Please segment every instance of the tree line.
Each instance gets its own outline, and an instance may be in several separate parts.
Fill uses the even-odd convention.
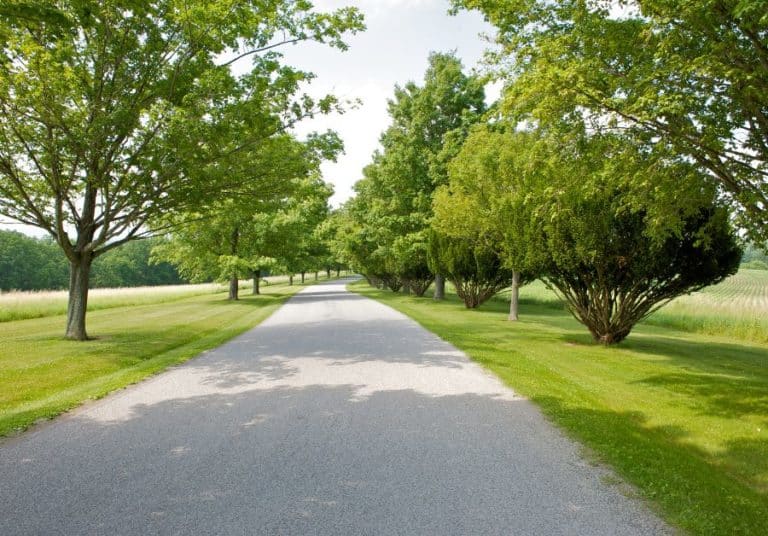
[[[500,99],[486,108],[482,87],[486,79],[463,72],[460,61],[452,54],[432,54],[422,86],[412,83],[396,88],[388,109],[393,124],[381,135],[381,147],[355,187],[357,195],[338,212],[334,250],[375,286],[422,296],[433,282],[435,299],[444,296],[444,280],[449,279],[468,308],[475,308],[504,288],[511,287],[510,320],[518,319],[518,287],[537,277],[555,291],[598,343],[613,344],[627,338],[635,324],[676,297],[721,281],[737,271],[746,238],[763,245],[768,237],[768,129],[768,47],[768,19],[757,1],[687,3],[683,6],[653,1],[620,2],[455,0],[454,9],[478,9],[497,29],[491,76],[505,84]]]
[[[69,268],[67,260],[56,243],[47,238],[36,238],[27,236],[19,232],[0,230],[0,291],[19,290],[54,290],[67,288],[69,281]],[[169,263],[151,261],[152,249],[161,241],[155,238],[131,242],[122,247],[109,252],[95,260],[92,269],[90,284],[92,288],[110,288],[184,284],[188,281],[180,276],[175,267]]]

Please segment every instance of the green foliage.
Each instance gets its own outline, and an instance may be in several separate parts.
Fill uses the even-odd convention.
[[[17,232],[0,230],[0,290],[44,290],[66,288],[69,278],[67,261],[60,249],[52,240],[33,238]],[[127,243],[125,247],[110,251],[97,259],[94,263],[91,275],[91,284],[93,288],[106,288],[169,285],[174,285],[185,282],[171,265],[164,263],[150,265],[150,252],[157,242],[156,238]]]
[[[556,2],[545,0],[455,0],[453,5],[480,10],[498,30],[497,40],[501,48],[493,54],[500,76],[509,83],[502,108],[513,117],[565,132],[586,120],[591,126],[632,135],[639,143],[655,143],[706,172],[699,176],[704,183],[715,179],[727,197],[735,202],[740,221],[755,239],[768,239],[768,166],[768,116],[766,112],[768,89],[768,49],[765,44],[768,21],[763,0],[741,0],[674,2],[666,0],[643,0],[614,2],[571,0]]]
[[[507,197],[504,221],[510,222],[513,228],[528,227],[526,239],[515,247],[529,250],[525,257],[537,265],[536,270],[564,299],[572,312],[590,331],[595,339],[605,344],[619,342],[627,336],[636,323],[672,298],[720,281],[737,271],[741,251],[730,224],[727,210],[717,205],[713,191],[699,188],[700,181],[694,169],[684,163],[669,162],[664,154],[658,155],[636,146],[633,141],[613,136],[590,136],[571,146],[564,146],[556,140],[544,140],[550,166],[536,168],[537,181],[531,181],[524,192]],[[645,192],[636,189],[639,176],[654,184],[675,183],[678,192],[691,191],[684,199],[670,198],[653,190]]]
[[[343,35],[363,28],[361,16],[353,7],[329,13],[314,12],[311,2],[272,0],[154,0],[150,2],[85,0],[57,3],[55,17],[68,20],[66,31],[49,31],[47,2],[14,3],[0,15],[0,112],[5,119],[0,123],[0,215],[43,229],[57,242],[70,262],[73,299],[67,326],[67,337],[86,339],[84,307],[91,261],[117,246],[147,234],[154,219],[204,208],[241,187],[238,161],[250,165],[263,144],[307,116],[329,112],[340,105],[332,95],[318,100],[299,93],[313,75],[282,65],[277,46],[302,41],[315,41],[344,48]]]
[[[764,248],[762,248],[754,244],[747,244],[745,248],[744,253],[742,257],[742,268],[747,263],[755,261],[768,264],[768,251]]]
[[[434,228],[450,236],[501,251],[506,266],[528,274],[537,274],[559,291],[575,316],[589,328],[596,340],[609,344],[625,339],[634,324],[674,297],[719,281],[736,270],[740,252],[724,208],[716,206],[714,187],[701,186],[707,182],[693,164],[676,160],[664,147],[638,144],[635,138],[606,134],[538,130],[526,132],[500,122],[493,125],[475,128],[449,167],[450,182],[436,193]]]
[[[513,275],[512,270],[504,267],[500,254],[487,244],[452,238],[434,232],[430,234],[429,257],[430,268],[436,273],[442,273],[454,285],[457,295],[464,301],[466,308],[476,308],[501,290],[510,285]]]
[[[451,137],[457,145],[468,127],[479,120],[485,110],[483,83],[478,77],[464,75],[460,61],[454,55],[432,53],[422,87],[412,82],[395,88],[394,99],[388,103],[392,124],[381,136],[383,151],[374,155],[373,161],[364,171],[364,177],[356,186],[357,196],[348,206],[344,214],[351,219],[342,238],[346,257],[353,267],[370,277],[385,281],[390,288],[397,289],[404,285],[417,294],[423,294],[433,277],[427,262],[427,233],[432,215],[432,198],[435,187],[446,181],[445,166],[450,153],[444,151],[446,137]]]
[[[57,246],[50,240],[44,240],[32,238],[17,232],[0,230],[0,290],[36,290],[61,288],[67,284],[68,277],[66,261]]]

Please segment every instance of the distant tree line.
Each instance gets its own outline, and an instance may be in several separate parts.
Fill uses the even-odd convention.
[[[768,270],[768,252],[750,243],[745,249],[742,259],[742,268],[764,270]]]
[[[0,230],[0,291],[62,289],[67,288],[69,281],[69,265],[67,259],[54,241],[48,238],[34,238],[15,231]],[[151,263],[150,258],[151,250],[157,244],[158,238],[129,242],[123,247],[108,252],[95,260],[92,270],[90,283],[92,288],[148,286],[182,284],[187,282],[171,264],[165,262]]]

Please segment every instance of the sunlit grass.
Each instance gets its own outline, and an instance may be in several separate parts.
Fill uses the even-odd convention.
[[[545,414],[575,438],[587,445],[596,458],[614,467],[619,474],[636,486],[642,496],[654,502],[668,521],[695,534],[764,534],[768,512],[768,345],[675,330],[647,324],[641,325],[620,346],[607,348],[594,344],[588,332],[558,304],[548,299],[535,284],[523,292],[520,323],[506,322],[507,301],[494,299],[477,310],[468,310],[451,294],[445,303],[372,289],[358,283],[351,288],[398,309],[459,348],[500,377],[507,384],[539,405]]]
[[[88,317],[88,331],[96,339],[84,342],[64,340],[64,317],[56,316],[0,323],[0,436],[23,429],[39,419],[50,418],[89,399],[97,398],[216,346],[257,324],[268,316],[288,297],[303,287],[277,283],[262,287],[262,296],[253,296],[245,290],[239,302],[226,301],[226,293],[211,294],[215,287],[208,287],[202,295],[184,297],[170,293],[174,301],[141,305],[117,306],[91,312]]]

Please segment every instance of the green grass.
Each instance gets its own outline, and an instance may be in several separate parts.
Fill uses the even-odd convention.
[[[556,303],[541,295],[539,287],[526,287],[522,292],[521,322],[506,322],[507,303],[497,298],[476,311],[468,310],[453,296],[441,303],[372,289],[361,283],[350,288],[397,308],[470,355],[520,393],[534,401],[551,420],[589,448],[594,457],[610,465],[673,524],[695,534],[764,534],[768,515],[768,345],[679,331],[652,325],[641,325],[618,347],[606,348],[593,344],[586,330]]]
[[[225,294],[208,294],[176,299],[172,302],[117,307],[91,312],[88,316],[88,331],[98,339],[85,342],[75,342],[62,339],[66,318],[58,316],[0,323],[0,436],[22,430],[39,419],[51,418],[89,399],[98,398],[214,347],[254,326],[271,314],[285,299],[300,289],[301,285],[276,284],[262,287],[262,296],[253,296],[244,292],[240,302],[227,302]]]

